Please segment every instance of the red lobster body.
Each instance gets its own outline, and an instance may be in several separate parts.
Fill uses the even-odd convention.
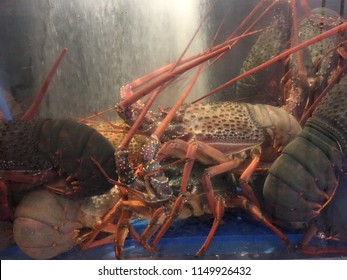
[[[271,2],[271,8],[278,4],[286,6],[290,4],[293,21],[286,21],[285,13],[275,20],[271,27],[266,29],[257,41],[242,69],[241,74],[209,92],[188,106],[182,106],[195,83],[202,67],[202,63],[231,49],[234,43],[228,40],[195,57],[181,58],[176,62],[161,68],[138,79],[121,88],[121,102],[115,107],[121,118],[131,125],[130,131],[119,146],[116,156],[116,160],[120,182],[127,186],[129,192],[140,193],[138,201],[130,201],[128,193],[124,195],[123,201],[114,207],[95,231],[87,245],[91,244],[99,232],[112,220],[116,213],[123,213],[117,224],[115,243],[117,258],[121,253],[122,244],[125,237],[118,233],[128,230],[137,241],[146,248],[151,236],[156,233],[150,245],[156,245],[174,220],[181,214],[184,204],[192,194],[187,190],[187,185],[195,159],[209,166],[202,173],[202,184],[207,200],[208,208],[215,218],[207,240],[196,255],[201,255],[209,245],[217,228],[220,223],[226,206],[224,198],[214,193],[215,188],[211,182],[211,177],[239,168],[241,163],[247,163],[238,181],[243,193],[233,201],[233,206],[243,208],[274,230],[288,246],[289,241],[280,231],[263,216],[258,206],[259,202],[248,184],[249,179],[264,156],[264,148],[277,152],[282,150],[285,146],[301,129],[290,112],[298,118],[312,110],[310,105],[319,99],[318,92],[333,84],[332,80],[340,75],[330,75],[332,68],[339,70],[341,52],[335,51],[344,42],[343,32],[346,28],[346,23],[341,24],[341,18],[333,13],[326,18],[324,9],[305,13],[307,19],[298,26],[296,15],[295,1],[272,1],[259,1],[266,3]],[[299,198],[306,195],[318,197],[319,203],[313,203],[313,212],[307,207],[302,210],[309,220],[318,213],[317,209],[328,204],[334,193],[336,181],[332,180],[326,190],[309,193],[299,192],[292,201],[290,196],[283,195],[279,204],[272,205],[271,195],[276,197],[278,191],[266,187],[270,195],[264,199],[271,216],[279,223],[282,215],[299,219],[296,215],[281,210],[281,204],[299,203]],[[239,97],[256,97],[258,101],[265,94],[270,97],[274,96],[267,90],[273,88],[276,98],[272,104],[278,104],[281,100],[286,101],[281,109],[267,105],[256,105],[227,102],[216,104],[196,104],[196,102],[225,88],[238,80],[237,93]],[[200,65],[187,86],[171,109],[157,113],[149,110],[160,92],[180,75],[196,65]],[[138,172],[134,173],[127,158],[127,146],[132,136],[138,130],[151,136],[143,147],[143,164],[138,167]],[[161,160],[168,156],[178,157],[185,160],[180,188],[176,198],[170,185],[170,177],[165,176],[165,167],[161,165]],[[136,236],[125,221],[131,217],[131,212],[149,205],[159,207],[152,216],[147,229],[140,236]],[[290,68],[281,81],[276,82],[275,87],[265,79],[271,68],[277,61]],[[285,177],[292,178],[285,165],[280,167]],[[253,22],[247,29],[242,25],[236,34],[245,28],[244,35],[254,27]],[[151,95],[144,105],[140,99],[147,95]],[[277,94],[279,89],[283,89],[283,97]],[[292,42],[292,48],[286,48]],[[319,133],[313,135],[321,138]],[[305,59],[301,56],[305,53]]]

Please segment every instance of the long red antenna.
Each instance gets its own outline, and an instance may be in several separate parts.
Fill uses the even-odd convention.
[[[60,63],[67,51],[67,48],[64,48],[61,52],[59,56],[58,56],[48,72],[40,88],[36,94],[34,100],[31,105],[27,112],[23,115],[22,120],[28,120],[32,118],[37,111],[40,105],[49,85],[53,76],[55,73]]]

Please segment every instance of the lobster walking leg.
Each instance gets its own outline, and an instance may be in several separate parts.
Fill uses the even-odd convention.
[[[252,189],[249,184],[249,181],[251,177],[254,173],[259,163],[260,159],[260,148],[258,149],[254,149],[258,151],[256,153],[253,149],[252,154],[252,160],[248,167],[244,170],[239,179],[240,183],[240,185],[246,196],[247,197],[260,208],[260,206],[258,200],[254,194]]]
[[[220,152],[212,147],[203,143],[195,142],[189,144],[182,140],[175,140],[174,144],[169,140],[158,153],[160,159],[166,157],[169,153],[176,154],[172,149],[177,150],[181,153],[186,150],[186,161],[183,172],[180,189],[180,196],[176,201],[171,212],[161,228],[155,237],[152,244],[155,246],[159,241],[174,220],[178,215],[183,206],[183,200],[191,170],[194,162],[197,157],[203,158],[204,157],[211,157],[217,160],[225,160],[225,156]],[[210,210],[214,217],[214,222],[209,235],[206,241],[199,251],[198,255],[203,253],[210,243],[220,222],[222,214],[222,203],[220,199],[215,197],[211,180],[211,177],[231,170],[235,168],[240,164],[241,160],[237,158],[235,158],[206,169],[203,176],[202,181]],[[250,190],[250,193],[245,187],[244,192],[255,200],[256,205],[259,205],[254,195],[252,189],[245,183],[244,179],[242,187],[248,186]],[[251,170],[253,170],[255,164],[251,164]],[[241,177],[243,178],[247,178],[248,174]],[[257,159],[251,163],[259,161]]]
[[[98,224],[95,227],[89,235],[87,241],[80,247],[83,249],[87,249],[104,244],[109,243],[110,239],[110,235],[100,240],[96,240],[97,236],[102,232],[111,232],[108,228],[113,226],[114,230],[112,235],[114,240],[115,251],[117,259],[121,259],[123,251],[124,243],[126,237],[130,231],[135,234],[133,229],[131,230],[130,220],[134,211],[138,212],[144,212],[143,208],[147,209],[148,207],[143,202],[137,201],[119,200],[112,208],[104,217],[102,221]],[[114,225],[114,221],[117,221],[116,225]],[[141,241],[137,237],[136,240]]]
[[[213,224],[207,237],[204,243],[200,248],[196,254],[196,256],[200,256],[206,251],[210,244],[213,238],[218,227],[222,221],[222,218],[224,214],[224,202],[222,198],[221,197],[217,197],[216,200],[214,213],[215,213]]]
[[[13,213],[9,204],[8,195],[8,191],[7,186],[5,182],[0,180],[0,211],[1,215],[0,217],[0,221],[12,220]]]
[[[156,246],[166,232],[169,228],[173,222],[178,216],[183,205],[185,198],[186,197],[182,194],[180,194],[176,200],[169,215],[168,215],[160,229],[157,233],[153,239],[152,244],[152,246]]]
[[[160,207],[152,215],[147,227],[145,229],[141,235],[139,240],[140,240],[139,244],[143,245],[148,243],[148,242],[153,235],[161,228],[162,228],[163,224],[166,220],[167,217],[165,208],[164,207]]]
[[[198,159],[202,162],[208,158],[219,164],[206,169],[203,176],[203,182],[208,199],[211,212],[214,213],[214,199],[212,183],[210,178],[217,175],[234,169],[239,166],[243,159],[238,158],[230,159],[225,156],[225,154],[205,143],[197,141],[190,144],[182,140],[175,139],[177,140],[169,141],[159,150],[156,160],[160,160],[170,155],[180,156],[185,153],[186,154],[185,158],[189,159],[190,163],[186,163],[185,169],[187,169],[182,175],[181,193],[186,191],[185,185],[190,174],[189,168],[191,169],[194,160]],[[241,187],[248,198],[255,204],[259,205],[257,199],[254,194],[252,189],[249,186],[247,182],[254,171],[259,160],[259,156],[258,153],[253,153],[254,157],[249,166],[241,176]],[[193,153],[192,147],[195,147]]]
[[[291,248],[291,244],[290,242],[283,232],[268,219],[257,206],[244,197],[240,196],[235,196],[237,197],[232,198],[230,202],[232,208],[239,208],[243,209],[248,213],[255,219],[259,221],[265,225],[269,228],[286,244],[287,248]]]

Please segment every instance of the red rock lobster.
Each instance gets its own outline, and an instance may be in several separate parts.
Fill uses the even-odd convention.
[[[151,249],[147,242],[153,234],[159,231],[152,242],[155,246],[170,224],[186,205],[192,202],[190,198],[191,193],[186,192],[186,182],[189,178],[194,158],[208,164],[220,164],[207,169],[203,179],[210,210],[215,218],[213,227],[205,243],[197,254],[202,254],[210,242],[223,214],[223,207],[243,207],[267,224],[287,242],[286,237],[260,213],[259,203],[248,183],[249,178],[255,170],[260,158],[272,161],[277,154],[297,133],[299,129],[293,118],[282,109],[264,105],[229,103],[218,104],[218,110],[235,110],[236,116],[245,122],[241,124],[233,118],[226,116],[231,112],[226,112],[224,116],[217,115],[218,119],[209,116],[214,111],[217,105],[209,105],[195,104],[187,107],[182,106],[185,95],[174,106],[172,111],[163,110],[159,113],[148,112],[151,101],[143,105],[136,100],[161,87],[192,66],[228,51],[233,40],[207,51],[189,66],[181,61],[168,66],[160,71],[144,77],[123,88],[123,99],[117,107],[119,114],[132,124],[134,122],[128,137],[121,143],[117,152],[117,165],[120,182],[109,180],[121,186],[123,197],[105,217],[101,225],[97,225],[85,247],[90,246],[99,232],[104,229],[108,222],[118,221],[114,231],[117,241],[116,250],[117,256],[121,256],[122,244],[128,231],[145,247]],[[319,88],[326,87],[319,80],[312,82],[312,73],[305,72],[300,64],[291,59],[292,66],[288,76],[293,75],[285,85],[285,109],[294,113],[297,117],[301,115],[302,107],[308,107],[317,97],[310,93],[305,97],[307,87],[314,92]],[[252,159],[247,169],[241,172],[239,180],[244,192],[234,197],[233,206],[226,205],[223,198],[212,194],[215,189],[212,185],[210,176],[238,167],[246,159]],[[261,68],[265,68],[278,61],[293,54],[301,49],[335,34],[345,29],[345,23],[334,27],[323,33],[287,49],[279,50],[274,58],[266,58],[250,66],[245,65],[244,73],[226,84],[229,84],[243,77],[251,77]],[[138,176],[133,173],[124,149],[140,124],[151,136],[144,147],[143,164]],[[161,163],[162,157],[179,155],[186,160],[180,193],[177,198],[172,197],[172,191],[167,182]],[[150,225],[140,237],[132,229],[128,222],[134,212],[142,213],[147,209],[152,209]],[[277,126],[271,118],[262,118],[268,114],[282,115],[279,120],[286,124],[284,132],[277,131],[284,127],[280,122]],[[334,83],[329,81],[340,75],[330,76],[326,71],[319,74],[325,81],[329,80],[327,88]],[[241,138],[241,145],[225,145],[223,141],[231,139],[235,142]],[[106,170],[100,165],[100,170],[113,177],[114,172]],[[276,5],[277,1],[261,1],[262,4]],[[323,62],[315,62],[313,66],[319,69]],[[335,51],[329,51],[328,54],[334,54],[332,61],[337,57]],[[232,159],[225,156],[226,152],[232,152]],[[192,144],[186,141],[193,139],[200,141]],[[268,154],[264,153],[264,146],[272,152]],[[309,77],[309,83],[304,83],[303,77]],[[328,61],[326,53],[320,60]],[[153,101],[159,90],[150,97]],[[164,207],[169,207],[173,211],[166,212]],[[166,142],[159,150],[160,141]],[[239,83],[239,88],[246,84],[244,81]],[[287,1],[279,1],[281,5],[286,5]],[[274,221],[280,216],[273,214]],[[272,139],[270,146],[266,139]],[[305,113],[313,110],[305,108]],[[151,82],[152,77],[159,80]],[[219,133],[223,129],[228,133]],[[259,147],[263,145],[261,155]],[[338,45],[335,40],[333,47]],[[137,90],[138,85],[144,86]],[[219,126],[216,131],[213,126]],[[144,84],[149,80],[149,85]],[[280,16],[277,21],[281,22]],[[269,33],[262,38],[268,37]]]
[[[235,39],[231,39],[201,54],[198,59],[193,58],[183,59],[137,80],[121,89],[121,101],[116,107],[120,116],[132,125],[129,134],[118,147],[116,158],[120,183],[126,186],[124,197],[105,217],[103,223],[96,227],[85,247],[93,243],[99,232],[107,223],[112,223],[113,215],[120,215],[116,228],[116,256],[120,257],[125,237],[128,232],[145,248],[152,249],[147,243],[155,232],[151,245],[156,245],[165,232],[184,206],[189,200],[190,195],[186,188],[189,175],[195,159],[213,166],[206,169],[202,177],[204,189],[210,210],[214,217],[214,222],[209,235],[197,255],[201,255],[207,248],[222,217],[225,205],[223,198],[213,194],[214,189],[210,178],[216,175],[236,168],[247,158],[250,162],[239,178],[242,194],[234,199],[234,207],[242,207],[248,210],[252,215],[268,225],[288,244],[288,240],[275,226],[277,216],[271,213],[277,203],[268,204],[269,216],[274,218],[271,224],[261,212],[258,201],[248,183],[260,160],[266,153],[260,154],[260,145],[263,150],[274,148],[269,155],[276,155],[300,130],[295,120],[288,112],[293,113],[303,124],[322,97],[317,94],[323,90],[323,95],[331,89],[333,84],[339,79],[343,69],[340,69],[341,57],[344,53],[342,31],[346,29],[346,23],[333,13],[325,18],[321,13],[325,13],[324,9],[310,12],[300,26],[293,22],[294,34],[291,48],[277,50],[277,55],[256,61],[251,57],[250,65],[245,64],[243,72],[237,77],[204,95],[208,96],[238,80],[240,89],[251,84],[241,78],[257,80],[257,71],[265,69],[284,58],[290,58],[290,70],[283,80],[283,88],[285,104],[282,109],[265,105],[255,105],[239,103],[197,104],[183,106],[183,102],[193,86],[202,68],[198,68],[191,82],[171,109],[155,113],[149,110],[152,103],[163,87],[173,79],[187,70],[229,50]],[[136,176],[132,171],[127,156],[126,147],[131,136],[137,129],[144,130],[151,136],[143,148],[143,163]],[[179,196],[174,198],[160,161],[169,156],[178,157],[185,160]],[[140,212],[149,207],[156,207],[147,228],[140,237],[134,232],[128,222],[133,211]],[[264,41],[254,49],[260,49],[269,36],[277,28],[283,28],[283,14],[278,14],[272,26],[259,37],[258,42]],[[324,196],[324,203],[314,207],[319,208],[317,212],[303,208],[311,219],[325,207],[335,193],[328,190]],[[262,4],[270,2],[269,7],[281,7],[285,11],[290,3],[286,1],[260,1],[257,10]],[[305,59],[303,64],[301,49],[313,45]],[[264,192],[265,202],[269,203],[268,193],[271,183],[266,183]],[[139,99],[151,92],[152,95],[144,106]],[[322,52],[317,45],[320,41],[326,49]],[[338,65],[331,75],[330,65]],[[306,1],[301,1],[302,5],[307,9]],[[290,11],[295,11],[295,0]],[[282,214],[286,217],[286,212],[275,211]],[[283,42],[275,41],[275,46],[278,42],[283,47]],[[171,208],[169,212],[165,211],[166,207]],[[326,31],[321,31],[328,24]],[[271,139],[271,144],[264,139]],[[279,200],[286,200],[281,195]],[[321,18],[327,19],[323,24]],[[308,187],[303,183],[302,188]],[[132,200],[133,195],[138,199]],[[273,166],[281,166],[277,163]]]

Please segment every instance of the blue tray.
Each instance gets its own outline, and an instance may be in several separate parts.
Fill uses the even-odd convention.
[[[245,216],[227,212],[224,217],[224,222],[218,229],[211,245],[202,258],[205,259],[277,259],[306,258],[308,257],[296,252],[288,252],[283,242],[269,229],[260,223],[256,222]],[[205,240],[213,221],[211,217],[206,217],[202,218],[188,218],[190,219],[175,222],[162,239],[158,245],[158,250],[154,252],[148,252],[138,245],[134,240],[127,238],[125,243],[124,254],[124,259],[194,259],[196,253]],[[54,258],[55,259],[94,260],[114,259],[115,257],[112,244],[108,244],[84,251],[81,251],[75,248]],[[26,256],[18,247],[14,246],[0,252],[0,259],[32,259]],[[294,245],[300,238],[302,233],[285,233],[290,240]],[[146,221],[136,221],[132,224],[138,232],[142,231],[146,225]]]

